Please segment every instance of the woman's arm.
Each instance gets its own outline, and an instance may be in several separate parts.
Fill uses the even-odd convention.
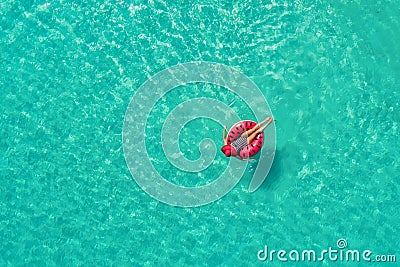
[[[223,133],[224,146],[225,145],[227,145],[226,132],[226,126],[224,126]]]

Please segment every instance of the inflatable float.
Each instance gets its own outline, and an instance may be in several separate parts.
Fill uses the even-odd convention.
[[[246,159],[255,155],[260,151],[263,144],[264,138],[264,133],[262,132],[257,135],[253,141],[242,149],[241,149],[239,154],[235,156],[240,159]],[[228,133],[227,140],[227,144],[229,145],[239,137],[240,137],[242,133],[248,130],[253,128],[257,123],[253,121],[247,120],[242,121],[238,122],[232,126]]]

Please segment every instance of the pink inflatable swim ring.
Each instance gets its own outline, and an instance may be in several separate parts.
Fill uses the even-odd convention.
[[[257,135],[253,141],[242,149],[241,149],[239,154],[235,156],[240,159],[246,159],[255,155],[260,151],[263,144],[264,138],[264,133],[262,132]],[[232,126],[228,133],[227,142],[228,146],[229,145],[239,137],[240,137],[242,133],[248,130],[253,128],[257,123],[253,121],[248,120],[244,120],[244,121],[237,122],[236,124]]]

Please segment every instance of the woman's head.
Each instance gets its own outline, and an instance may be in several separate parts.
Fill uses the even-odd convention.
[[[221,150],[225,155],[225,156],[229,157],[233,155],[233,156],[236,155],[236,152],[234,148],[230,145],[224,145],[221,149]]]

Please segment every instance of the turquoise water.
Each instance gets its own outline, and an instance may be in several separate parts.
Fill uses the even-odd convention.
[[[204,1],[194,4],[187,2],[163,2],[154,0],[146,2],[32,1],[4,1],[0,3],[0,109],[1,113],[0,174],[0,266],[234,266],[281,265],[279,261],[259,262],[256,252],[266,245],[272,249],[324,249],[335,247],[338,238],[345,238],[350,249],[368,249],[377,254],[395,254],[400,262],[400,200],[399,113],[400,66],[399,1]],[[200,208],[177,208],[160,203],[149,196],[134,182],[124,160],[121,134],[125,111],[135,90],[155,73],[178,63],[200,60],[218,62],[238,69],[250,77],[259,87],[268,100],[277,123],[277,154],[270,174],[259,190],[251,194],[247,190],[252,167],[234,189],[220,200]],[[154,127],[148,130],[150,141],[159,131],[158,127],[174,104],[201,93],[231,103],[232,96],[225,96],[220,89],[197,86],[180,88],[158,104],[149,118]],[[198,151],[189,149],[196,137],[193,133],[206,135],[219,143],[221,136],[221,127],[206,120],[198,120],[188,125],[180,141],[187,157],[196,159]],[[211,181],[216,167],[197,177],[183,176],[162,158],[154,164],[173,182],[193,187]],[[334,266],[342,263],[326,261],[315,265]],[[157,147],[149,146],[149,154],[157,155]],[[217,166],[223,165],[223,157],[217,155]],[[232,107],[241,112],[240,102],[235,102]],[[245,108],[242,116],[251,116]]]

